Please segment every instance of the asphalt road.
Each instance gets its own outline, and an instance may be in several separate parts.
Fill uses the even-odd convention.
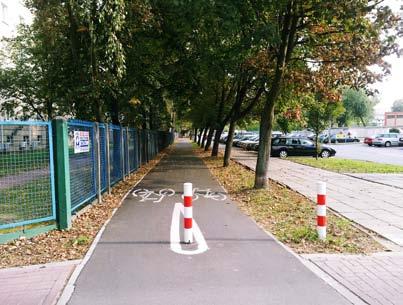
[[[192,181],[196,187],[225,195],[219,184],[215,181],[202,161],[193,154],[190,143],[178,143],[171,154],[167,157],[143,179],[136,189],[146,189],[158,194],[161,189],[171,188],[175,194],[160,201],[155,202],[130,195],[119,209],[107,227],[94,252],[79,276],[69,305],[95,304],[100,305],[186,305],[237,305],[294,304],[298,305],[333,304],[350,304],[347,300],[307,268],[295,257],[264,232],[230,200],[215,200],[202,197],[194,201],[194,227],[197,222],[208,246],[208,251],[194,255],[184,255],[171,249],[181,246],[184,251],[193,251],[197,245],[182,245],[172,240],[172,234],[180,233],[173,225],[184,222],[173,217],[173,210],[181,200],[183,181]]]
[[[369,161],[383,163],[388,164],[403,165],[403,147],[371,147],[365,144],[338,144],[334,145],[327,145],[333,148],[337,151],[336,158],[343,158],[348,159]]]

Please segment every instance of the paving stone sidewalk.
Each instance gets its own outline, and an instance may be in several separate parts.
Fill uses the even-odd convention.
[[[355,294],[362,300],[364,304],[379,305],[399,305],[403,304],[403,253],[380,253],[368,256],[358,255],[349,255],[319,254],[303,255],[303,257],[313,263],[345,287]]]
[[[395,187],[371,182],[353,177],[315,168],[276,158],[271,158],[269,168],[269,178],[279,182],[314,200],[316,197],[316,181],[322,181],[327,182],[328,206],[349,219],[375,232],[396,244],[403,247],[403,190]],[[234,148],[232,154],[232,158],[238,162],[253,169],[255,168],[257,155],[255,152],[248,152],[241,149]]]
[[[352,174],[348,174],[349,176],[358,178],[369,181],[370,182],[374,182],[385,185],[392,186],[396,188],[398,188],[403,189],[403,174],[369,174],[356,173]]]
[[[57,300],[61,293],[65,284],[79,261],[71,261],[23,267],[18,267],[6,269],[0,269],[0,304],[9,305],[52,305],[56,304]]]

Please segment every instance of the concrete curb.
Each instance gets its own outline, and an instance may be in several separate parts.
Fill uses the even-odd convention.
[[[44,264],[38,264],[34,265],[20,266],[8,268],[4,268],[0,269],[0,272],[4,272],[5,273],[9,271],[11,272],[16,270],[23,271],[27,270],[28,271],[41,269],[49,267],[61,266],[72,265],[76,264],[76,265],[80,264],[81,260],[77,259],[78,260],[69,260],[57,262],[53,262]]]
[[[56,304],[57,305],[66,305],[70,299],[74,291],[75,287],[75,283],[84,267],[91,257],[106,227],[109,223],[118,209],[120,208],[124,201],[127,197],[138,184],[143,180],[145,176],[149,174],[149,172],[166,156],[163,156],[158,162],[139,179],[128,191],[123,197],[116,208],[113,211],[111,216],[104,224],[94,239],[89,249],[79,265],[78,265],[73,272]]]
[[[340,173],[347,176],[348,176],[352,178],[358,179],[372,183],[373,183],[386,186],[391,187],[398,189],[403,189],[403,187],[401,187],[394,185],[389,184],[380,182],[378,181],[371,180],[367,178],[355,176],[354,174],[346,173]]]

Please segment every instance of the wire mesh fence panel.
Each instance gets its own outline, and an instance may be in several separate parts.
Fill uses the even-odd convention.
[[[8,228],[40,222],[54,220],[55,216],[54,173],[53,166],[53,154],[52,133],[51,124],[47,122],[30,122],[9,121],[5,122],[0,122],[0,229]]]
[[[138,130],[135,129],[134,133],[134,137],[135,153],[135,170],[137,170],[140,166],[139,147],[139,143]]]
[[[74,211],[82,205],[95,197],[97,192],[96,175],[96,157],[94,137],[94,124],[89,122],[79,121],[68,121],[68,137],[69,153],[70,175],[71,203],[72,211]]]
[[[122,179],[122,170],[121,153],[122,155],[121,146],[121,127],[114,125],[110,125],[109,130],[110,133],[109,138],[109,142],[110,164],[110,175],[111,183],[113,184]]]
[[[150,159],[150,155],[149,154],[150,150],[149,141],[150,143],[149,138],[149,134],[148,130],[146,130],[144,131],[145,135],[145,162],[148,163]]]
[[[150,144],[149,142],[150,150],[149,154],[150,160],[154,157],[154,132],[150,131],[149,134]]]
[[[130,128],[128,132],[128,145],[129,165],[129,171],[132,172],[136,170],[137,169],[136,164],[136,149],[135,145],[136,145],[135,137],[136,133],[135,129]]]
[[[101,185],[101,190],[105,190],[107,186],[107,161],[106,144],[107,146],[106,137],[106,128],[104,124],[99,124],[99,132],[100,152],[100,165]]]
[[[142,162],[141,147],[141,130],[136,130],[136,142],[137,160],[137,168],[141,166]]]
[[[123,138],[124,156],[124,171],[125,175],[128,175],[130,173],[129,166],[129,145],[128,141],[129,141],[128,129],[124,127],[123,132]]]

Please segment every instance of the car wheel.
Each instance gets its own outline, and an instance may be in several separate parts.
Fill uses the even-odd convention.
[[[391,143],[387,141],[386,143],[385,141],[385,147],[390,147],[391,145]]]
[[[323,150],[320,155],[322,159],[323,158],[329,158],[330,156],[330,152],[327,150]]]
[[[372,144],[368,144],[368,146],[372,147],[373,145]]]
[[[279,152],[279,156],[282,160],[283,159],[287,158],[288,154],[286,150],[282,150]]]

